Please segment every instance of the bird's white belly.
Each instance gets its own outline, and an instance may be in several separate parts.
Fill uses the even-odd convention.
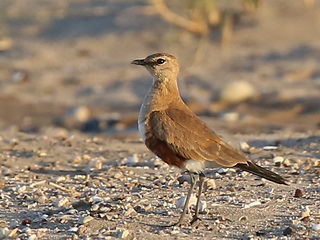
[[[213,161],[199,161],[191,159],[189,160],[187,160],[185,164],[185,169],[191,172],[199,173],[200,172],[204,172],[202,171],[206,168],[218,168],[222,167],[222,166]]]

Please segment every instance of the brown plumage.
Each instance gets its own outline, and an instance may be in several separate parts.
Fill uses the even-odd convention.
[[[226,143],[214,132],[197,116],[193,113],[183,101],[180,96],[177,83],[177,79],[179,71],[179,65],[176,58],[172,55],[161,53],[157,53],[142,59],[133,61],[132,64],[141,65],[145,67],[150,72],[153,77],[153,83],[141,107],[138,123],[140,133],[147,147],[165,162],[181,169],[189,171],[192,181],[182,215],[176,225],[182,225],[187,209],[188,201],[195,185],[195,174],[199,174],[200,178],[199,189],[196,210],[192,223],[194,223],[198,218],[199,203],[204,179],[203,171],[206,167],[210,168],[219,167],[236,167],[272,181],[281,184],[286,184],[285,179],[273,172],[263,168],[252,162]]]

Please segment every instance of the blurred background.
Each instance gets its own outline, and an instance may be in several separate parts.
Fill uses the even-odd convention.
[[[53,1],[37,0],[0,0],[0,131],[13,130],[58,136],[66,135],[70,131],[79,131],[90,134],[100,134],[117,137],[138,137],[136,121],[140,105],[151,83],[150,77],[145,69],[129,64],[133,60],[157,52],[166,52],[175,55],[181,63],[180,86],[182,97],[193,110],[219,132],[245,133],[273,132],[278,130],[299,131],[311,131],[320,128],[320,1],[314,0],[170,0],[57,0]]]

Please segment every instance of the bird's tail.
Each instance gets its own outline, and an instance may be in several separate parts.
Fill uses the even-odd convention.
[[[242,170],[249,172],[253,174],[269,180],[275,183],[289,185],[285,182],[288,181],[281,176],[273,172],[255,164],[254,162],[248,161],[247,164],[238,164],[234,166]]]

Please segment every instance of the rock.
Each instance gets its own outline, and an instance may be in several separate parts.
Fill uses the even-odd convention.
[[[297,198],[304,196],[305,194],[305,192],[304,191],[300,189],[296,189],[293,196],[295,197],[299,197]]]
[[[250,147],[248,143],[243,141],[242,140],[239,144],[239,147],[242,152],[247,153],[251,153],[252,149],[252,147]]]
[[[78,231],[78,227],[71,227],[67,230],[70,232],[77,232]]]
[[[264,145],[263,150],[276,150],[279,148],[276,146],[265,146]]]
[[[183,184],[184,182],[191,183],[191,179],[190,175],[181,175],[183,176],[179,176],[177,179],[179,183],[179,184]]]
[[[221,117],[222,117],[222,119],[228,122],[235,122],[239,120],[239,114],[236,112],[227,112],[223,113]]]
[[[245,101],[249,99],[252,99],[258,96],[256,89],[254,88],[252,84],[246,81],[235,81],[237,82],[232,82],[226,85],[222,90],[220,96],[220,100],[224,102],[231,103],[237,103]]]
[[[301,213],[301,218],[309,217],[310,215],[310,210],[308,206],[307,205]]]
[[[69,202],[69,199],[67,197],[63,197],[61,198],[60,198],[55,201],[54,201],[53,205],[57,207],[61,207],[65,205]]]
[[[184,197],[181,197],[177,200],[176,207],[182,209],[183,209],[186,199],[186,196],[182,196]],[[197,199],[195,195],[191,195],[189,202],[188,208],[189,207],[196,204]]]
[[[204,213],[206,211],[207,207],[207,202],[205,201],[200,201],[199,210],[200,213]]]
[[[27,187],[25,185],[23,186],[17,186],[16,191],[18,193],[24,193],[26,191]]]
[[[204,186],[205,189],[215,189],[216,187],[216,183],[214,179],[209,179],[205,181]]]
[[[128,209],[124,214],[124,216],[128,216],[132,215],[136,213],[135,209],[132,207],[128,208]]]
[[[8,227],[2,227],[4,228],[0,228],[0,239],[7,239],[10,232],[10,231]]]
[[[84,217],[80,217],[78,221],[79,224],[85,224],[89,222],[94,219],[92,216],[82,216]]]
[[[276,166],[280,167],[284,160],[284,158],[280,156],[277,156],[273,158],[273,161],[275,165]]]
[[[291,227],[286,227],[288,228],[284,229],[283,234],[285,236],[291,235],[296,231]]]
[[[133,156],[128,157],[127,162],[126,160],[126,165],[128,166],[132,166],[136,165],[139,161],[139,157],[138,154],[134,153],[136,154],[131,155]]]
[[[314,224],[313,226],[312,224],[312,229],[318,231],[320,231],[320,224]]]
[[[26,239],[29,240],[36,240],[37,238],[36,234],[32,234]]]
[[[244,208],[248,208],[256,206],[261,205],[261,202],[259,201],[254,201],[252,202],[248,203],[250,204],[246,204],[245,203]]]
[[[123,239],[129,236],[130,233],[129,230],[125,229],[119,229],[117,234],[117,238]]]

